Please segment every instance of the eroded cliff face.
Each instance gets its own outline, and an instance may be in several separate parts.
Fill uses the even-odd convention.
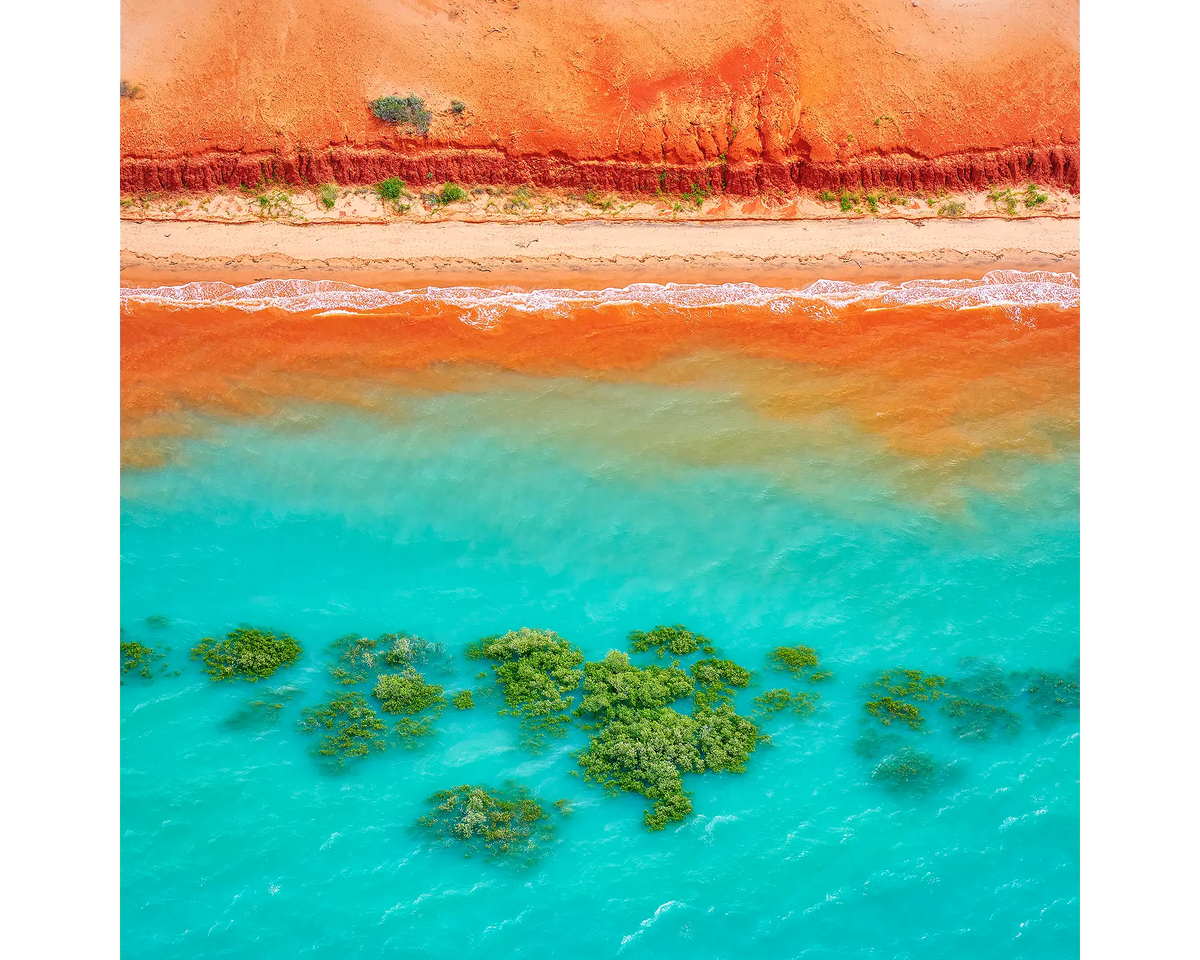
[[[627,193],[684,192],[699,186],[708,192],[748,196],[757,194],[884,187],[912,192],[981,189],[993,184],[1035,182],[1079,190],[1079,148],[1057,146],[965,153],[929,159],[897,154],[864,156],[845,161],[804,161],[727,164],[649,166],[644,163],[612,161],[573,161],[550,157],[509,158],[500,152],[446,149],[427,153],[399,150],[337,148],[319,153],[271,154],[211,153],[194,157],[153,160],[124,159],[121,170],[121,190],[132,193],[180,190],[213,190],[225,186],[252,186],[274,182],[302,185],[323,183],[362,184],[397,176],[414,185],[452,181],[467,184],[512,185],[530,184],[545,188],[590,189]]]
[[[1079,188],[1077,2],[1073,0],[877,0],[873,9],[850,0],[800,3],[777,0],[621,0],[595,5],[560,0],[200,0],[186,5],[124,0],[121,73],[143,93],[122,101],[122,186],[123,190],[203,189],[266,181],[364,183],[398,175],[413,185],[425,181],[591,188],[640,193],[700,187],[729,194],[884,186],[911,190],[958,189],[1030,179]],[[431,111],[428,133],[376,120],[367,106],[370,99],[391,93],[418,95]]]

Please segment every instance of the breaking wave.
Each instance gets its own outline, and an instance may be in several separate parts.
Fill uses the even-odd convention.
[[[240,286],[217,281],[203,281],[174,286],[120,288],[121,304],[157,304],[181,308],[218,306],[247,311],[270,309],[292,312],[375,312],[417,303],[462,310],[464,322],[488,325],[499,321],[508,312],[565,314],[580,309],[630,305],[663,306],[681,309],[764,308],[784,315],[796,309],[829,314],[853,305],[878,308],[912,305],[939,305],[951,309],[992,306],[1011,308],[1036,307],[1078,308],[1080,300],[1080,280],[1074,273],[1030,272],[996,270],[977,280],[912,280],[894,284],[882,281],[864,284],[842,281],[819,280],[799,289],[768,287],[746,282],[717,284],[637,283],[620,288],[586,291],[562,288],[537,290],[501,289],[467,286],[388,291],[332,280],[266,280]]]

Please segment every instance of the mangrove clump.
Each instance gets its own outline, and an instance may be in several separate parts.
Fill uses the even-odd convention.
[[[510,783],[500,792],[484,786],[462,785],[435,793],[427,799],[431,811],[417,820],[417,826],[442,846],[458,845],[466,856],[485,854],[491,859],[530,863],[542,855],[555,830],[555,824],[542,802],[526,788]]]
[[[755,697],[756,713],[761,716],[771,716],[785,709],[790,709],[798,716],[805,717],[813,714],[820,699],[820,694],[805,692],[793,693],[785,688],[772,688]]]
[[[409,667],[430,669],[443,674],[454,673],[453,655],[449,653],[441,642],[431,642],[421,637],[400,633],[383,634],[378,640],[385,662],[391,667]]]
[[[926,675],[922,671],[902,669],[883,672],[873,686],[885,694],[865,703],[864,709],[883,724],[889,725],[894,721],[904,722],[915,730],[923,725],[925,719],[919,707],[912,701],[924,702],[935,700],[944,695],[946,677],[938,675]]]
[[[815,650],[809,646],[800,645],[796,646],[778,646],[768,654],[768,663],[774,670],[791,672],[794,677],[798,678],[807,670],[815,669],[819,664],[819,659]]]
[[[611,651],[604,660],[585,665],[584,696],[576,715],[589,717],[596,722],[588,728],[595,731],[587,747],[575,755],[587,781],[598,783],[611,793],[626,791],[640,794],[653,804],[643,815],[649,830],[662,830],[667,824],[684,819],[692,812],[692,802],[682,783],[682,773],[713,771],[744,772],[747,760],[761,738],[753,722],[736,714],[731,705],[710,693],[733,682],[743,685],[749,682],[749,672],[728,661],[712,661],[694,673],[710,683],[697,690],[693,679],[677,667],[633,666],[624,652]],[[682,714],[668,705],[693,693],[697,694],[692,715]]]
[[[735,692],[734,688],[743,688],[749,685],[751,678],[750,672],[732,660],[712,658],[706,658],[693,663],[689,670],[696,684],[695,703],[697,709],[712,709],[722,705],[732,705]]]
[[[593,736],[587,748],[577,754],[577,761],[585,772],[584,780],[599,784],[612,794],[622,790],[640,794],[652,802],[652,809],[643,813],[647,829],[662,830],[670,822],[685,819],[692,811],[692,803],[683,786],[681,774],[685,772],[703,772],[703,765],[697,740],[696,721],[668,707],[643,710],[622,710]]]
[[[460,710],[466,710],[475,708],[475,704],[472,691],[468,690],[464,690],[458,692],[453,695],[452,700],[453,706]]]
[[[385,740],[387,725],[370,707],[361,693],[353,691],[341,694],[326,704],[306,709],[300,722],[300,728],[307,733],[323,733],[317,747],[317,753],[340,765],[349,759],[364,757],[373,751],[383,751],[386,747]]]
[[[583,698],[580,706],[575,712],[576,716],[592,715],[601,722],[609,721],[622,709],[642,710],[659,708],[692,694],[694,686],[686,673],[676,667],[635,667],[624,652],[613,650],[601,661],[590,662],[584,665]]]
[[[519,717],[526,745],[535,750],[540,749],[548,736],[563,736],[570,719],[566,714],[573,704],[569,695],[578,688],[583,677],[583,654],[579,649],[553,632],[522,628],[498,637],[485,638],[467,648],[466,655],[472,659],[488,659],[496,661],[493,671],[504,692],[506,705],[501,714]]]
[[[370,638],[351,634],[334,641],[330,646],[330,652],[338,652],[338,661],[329,667],[332,678],[343,685],[352,685],[363,682],[376,667],[380,658],[376,650],[379,641]]]
[[[701,635],[695,634],[682,625],[667,626],[659,625],[649,632],[633,631],[628,635],[632,651],[638,653],[656,649],[660,659],[667,650],[675,656],[684,656],[694,653],[703,646],[714,652],[709,639]]]
[[[153,648],[134,641],[122,641],[120,642],[121,654],[121,671],[122,675],[135,671],[142,677],[146,679],[153,679],[153,674],[151,668],[156,660],[164,658],[164,654],[158,653]]]
[[[266,631],[252,628],[238,628],[228,634],[224,640],[217,641],[212,638],[203,638],[191,651],[192,658],[204,660],[204,670],[214,682],[240,677],[251,682],[272,676],[279,668],[297,662],[301,653],[301,645],[287,634],[275,635]]]
[[[395,732],[404,745],[411,748],[434,733],[432,722],[445,709],[446,701],[441,685],[427,683],[420,673],[414,669],[408,668],[401,673],[379,675],[372,693],[381,703],[380,709],[385,713],[401,715],[394,725]],[[430,715],[418,716],[429,711]]]

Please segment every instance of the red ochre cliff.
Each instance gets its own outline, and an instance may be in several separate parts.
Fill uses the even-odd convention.
[[[919,191],[960,190],[1027,181],[1080,188],[1078,0],[816,0],[810,3],[775,0],[611,0],[602,4],[541,0],[123,0],[122,77],[141,91],[121,101],[122,191],[201,190],[266,181],[371,183],[396,174],[410,183],[447,181],[653,193],[701,188],[738,195],[865,187]],[[368,101],[387,94],[420,96],[432,114],[427,135],[373,118]]]

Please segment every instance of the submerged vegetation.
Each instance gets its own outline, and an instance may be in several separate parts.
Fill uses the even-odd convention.
[[[541,800],[524,787],[510,783],[502,790],[493,790],[485,786],[462,785],[434,793],[426,801],[431,811],[417,820],[417,827],[442,846],[458,845],[466,856],[485,854],[491,859],[529,864],[543,855],[555,831],[554,821]],[[559,801],[554,805],[562,810],[567,801]]]
[[[317,753],[340,765],[351,759],[364,757],[373,751],[383,751],[386,747],[385,738],[387,725],[370,707],[361,693],[347,691],[321,706],[305,709],[300,726],[305,733],[323,733],[317,747]]]
[[[909,747],[904,747],[880,762],[872,772],[872,779],[894,790],[905,790],[917,792],[926,792],[934,785],[938,777],[938,766],[931,754]]]
[[[1030,671],[1014,675],[1022,682],[1022,694],[1028,708],[1034,715],[1035,723],[1039,726],[1045,726],[1062,717],[1066,711],[1080,710],[1080,679],[1077,664],[1068,674],[1040,671]]]
[[[497,661],[492,670],[504,691],[507,708],[502,713],[519,717],[526,745],[536,750],[543,746],[547,737],[563,736],[571,719],[566,714],[573,704],[567,696],[578,688],[583,677],[583,654],[577,647],[550,631],[535,630],[524,627],[501,636],[485,638],[467,647],[466,656],[471,659],[485,659]]]
[[[224,640],[217,641],[212,638],[203,638],[191,651],[192,658],[204,660],[204,670],[213,681],[229,680],[239,677],[252,682],[272,676],[279,668],[293,664],[300,658],[301,645],[288,634],[281,634],[277,637],[272,633],[253,628],[238,628],[228,634]]]
[[[952,681],[948,687],[948,700],[941,708],[953,721],[953,731],[961,740],[985,740],[1000,732],[1014,734],[1020,730],[1020,717],[1004,705],[1015,697],[1012,688],[999,665],[968,659],[960,665],[969,668],[969,673]]]

